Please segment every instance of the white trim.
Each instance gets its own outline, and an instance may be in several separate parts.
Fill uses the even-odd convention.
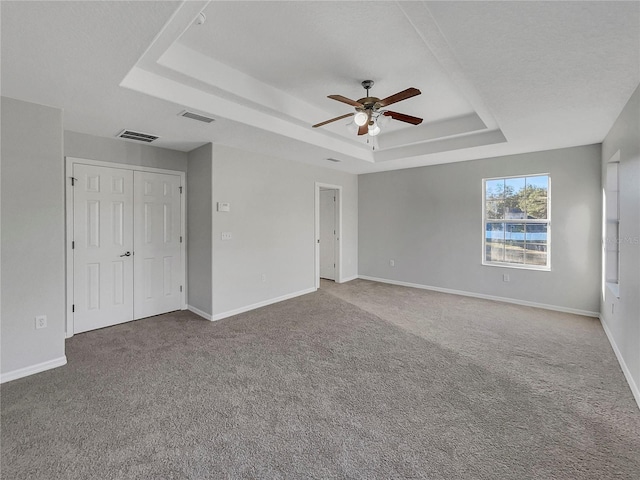
[[[599,315],[599,319],[605,333],[614,352],[633,395],[639,408],[640,408],[640,390],[634,380],[628,367],[625,362],[624,358],[617,345],[612,334],[602,316],[603,315]]]
[[[217,206],[214,178],[215,164],[214,160],[215,156],[215,151],[213,143],[211,146],[211,176],[210,180],[211,184],[211,245],[210,243],[211,253],[210,275],[211,281],[211,312],[215,311],[216,298],[215,285],[215,260],[217,253],[215,248],[214,248],[216,236],[216,218]],[[214,320],[212,316],[209,320]]]
[[[205,312],[197,308],[190,305],[187,305],[186,309],[201,317],[202,317],[210,321],[212,321],[212,315]]]
[[[360,277],[358,275],[354,275],[349,277],[343,278],[342,278],[340,282],[336,282],[339,283],[345,283],[356,279]]]
[[[65,365],[67,361],[66,355],[52,360],[33,365],[8,372],[0,375],[0,383],[4,383],[21,378],[42,372]]]
[[[73,224],[74,201],[73,192],[71,185],[71,178],[73,174],[73,159],[70,157],[66,157],[65,164],[65,175],[64,179],[65,191],[65,213],[66,235],[65,239],[66,267],[65,277],[66,297],[65,337],[69,338],[73,336],[74,328],[74,317],[72,307],[74,301],[73,252],[71,246],[71,242],[74,237]]]
[[[424,285],[374,277],[359,275],[358,278],[377,282],[435,291],[445,293],[483,299],[490,300],[519,305],[539,308],[566,313],[594,317],[598,318],[599,312],[588,311],[559,306],[527,301],[477,293]]]
[[[315,274],[315,287],[317,290],[320,286],[320,251],[319,247],[320,227],[320,189],[328,189],[337,191],[336,199],[338,212],[337,233],[336,273],[336,283],[342,283],[342,197],[342,186],[317,182],[315,182],[315,204],[314,208],[315,214],[315,234],[314,243],[315,265],[314,276]]]
[[[253,304],[225,312],[213,315],[212,321],[215,321],[232,316],[256,309],[300,296],[315,292],[317,288],[309,288],[307,289],[266,300]]]
[[[179,176],[182,189],[181,208],[181,224],[180,228],[183,241],[181,245],[182,269],[182,286],[181,309],[187,309],[188,288],[187,275],[187,252],[186,248],[187,242],[186,220],[187,212],[187,196],[186,173],[182,171],[103,161],[67,156],[65,160],[65,186],[66,236],[65,240],[66,256],[66,276],[66,299],[65,338],[73,337],[74,327],[72,307],[74,301],[73,294],[73,251],[71,247],[71,242],[74,237],[73,226],[73,212],[74,205],[73,190],[70,179],[73,175],[73,164],[80,164],[154,173],[159,173]]]
[[[185,176],[186,171],[174,170],[130,164],[125,164],[114,162],[89,159],[68,156],[66,158],[67,162],[83,164],[87,165],[100,166],[110,168],[116,168],[154,173],[160,173]]]

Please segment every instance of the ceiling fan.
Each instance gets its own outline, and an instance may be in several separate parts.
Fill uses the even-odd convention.
[[[358,126],[358,135],[368,134],[374,136],[380,133],[380,128],[378,120],[382,115],[397,120],[416,125],[421,123],[424,119],[388,110],[384,110],[385,107],[420,94],[421,91],[412,87],[382,99],[375,97],[369,96],[369,91],[375,82],[371,80],[366,80],[361,83],[367,93],[366,97],[360,99],[355,101],[340,95],[330,95],[327,97],[355,107],[355,112],[350,113],[313,125],[313,128],[319,127],[335,121],[354,116],[353,122]]]

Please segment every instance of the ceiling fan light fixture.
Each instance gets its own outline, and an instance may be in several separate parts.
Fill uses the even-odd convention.
[[[378,126],[376,122],[372,121],[369,125],[368,128],[368,132],[370,136],[375,136],[379,134],[381,130],[379,126]]]
[[[390,116],[386,115],[383,114],[385,113],[381,113],[377,118],[377,124],[382,127],[385,127],[391,123],[392,119]]]
[[[370,96],[370,90],[374,82],[371,80],[366,80],[361,83],[366,92],[367,96],[358,100],[354,100],[340,95],[329,95],[328,98],[347,104],[355,108],[355,112],[342,115],[311,126],[315,128],[349,117],[353,117],[353,122],[347,125],[347,129],[353,129],[358,136],[369,134],[369,136],[374,137],[380,133],[382,128],[386,127],[391,119],[396,120],[414,125],[420,124],[424,119],[400,113],[383,110],[382,109],[388,106],[418,95],[422,93],[417,88],[411,87],[402,91],[382,99]],[[352,128],[356,126],[360,128]]]
[[[368,115],[363,111],[359,111],[355,114],[354,119],[354,123],[359,126],[362,126],[368,123],[369,119]]]

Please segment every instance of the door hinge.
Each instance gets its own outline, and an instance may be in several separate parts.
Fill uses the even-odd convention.
[[[75,249],[75,241],[72,241],[72,249]]]
[[[336,197],[334,195],[333,199],[334,203],[336,201]]]
[[[71,181],[71,185],[74,186],[75,186],[75,182],[78,180],[74,177],[70,177]]]
[[[72,304],[72,312],[75,312],[75,306],[76,305]]]
[[[182,243],[183,243],[183,238],[181,235],[180,238],[179,242]]]
[[[179,186],[179,191],[181,195],[183,192],[183,187],[181,186]]]
[[[181,284],[180,286],[180,292],[184,291],[183,290],[183,286]]]

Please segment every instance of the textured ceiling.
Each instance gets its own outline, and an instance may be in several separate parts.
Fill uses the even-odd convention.
[[[210,2],[0,2],[2,27],[2,95],[64,108],[65,129],[112,138],[123,127],[160,135],[157,145],[187,151],[209,141],[357,173],[433,164],[601,142],[640,80],[640,2],[324,2],[218,1]],[[325,98],[330,93],[357,99],[364,95],[359,81],[370,78],[376,81],[372,94],[381,98],[413,85],[424,93],[394,105],[392,109],[426,119],[419,127],[393,121],[372,144],[345,129],[346,120],[313,130],[309,125],[351,111],[351,107]],[[217,120],[210,126],[176,116],[186,107],[213,116]],[[200,10],[208,17],[204,25],[193,24]],[[340,159],[340,164],[326,162],[327,156]]]
[[[249,3],[213,2],[204,11],[207,18],[205,25],[189,28],[179,41],[189,47],[272,86],[314,104],[336,116],[351,110],[346,106],[327,99],[327,94],[340,94],[355,99],[365,96],[360,81],[371,78],[376,82],[370,93],[381,98],[413,86],[422,90],[422,95],[393,107],[412,115],[425,117],[425,121],[435,121],[472,113],[473,109],[453,84],[411,24],[396,2],[331,2],[328,9],[326,2],[257,2]],[[313,124],[326,118],[309,119]],[[282,21],[264,21],[268,18]]]

